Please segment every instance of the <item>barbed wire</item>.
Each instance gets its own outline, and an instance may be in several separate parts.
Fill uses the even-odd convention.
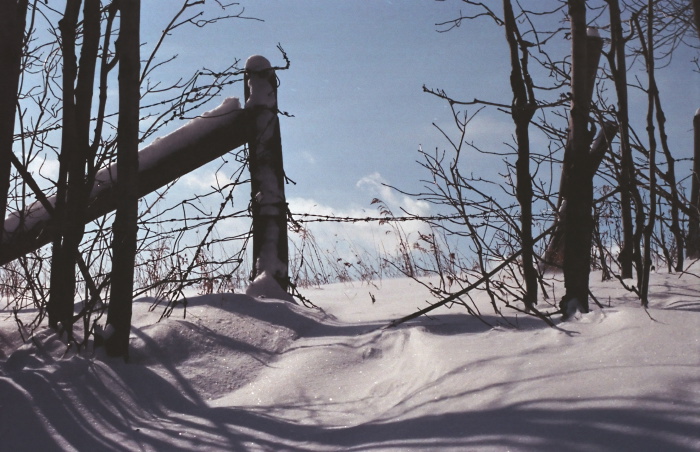
[[[441,214],[426,216],[415,215],[399,216],[372,216],[360,217],[342,216],[302,213],[304,214],[288,212],[289,221],[296,223],[335,222],[337,223],[346,222],[354,223],[359,222],[376,222],[383,223],[413,221],[442,221],[459,220],[464,218],[464,214],[458,214],[445,215]],[[475,213],[469,215],[470,218],[483,218],[492,216],[491,212]],[[541,220],[550,220],[553,214],[539,214],[532,217]],[[250,214],[248,214],[243,217],[250,217]]]
[[[374,217],[370,216],[364,217],[355,217],[313,214],[307,213],[303,214],[289,213],[290,219],[297,223],[328,222],[390,222],[413,221],[441,221],[459,219],[463,216],[459,214],[424,216],[384,216]]]

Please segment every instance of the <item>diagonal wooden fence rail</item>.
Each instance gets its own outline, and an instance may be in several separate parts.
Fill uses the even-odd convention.
[[[268,60],[260,56],[253,56],[245,63],[246,103],[243,108],[237,98],[228,98],[218,107],[189,122],[175,131],[155,141],[139,151],[138,196],[143,197],[236,148],[249,144],[249,162],[251,170],[253,230],[254,240],[254,277],[267,272],[286,289],[287,267],[286,205],[277,101],[276,75]],[[6,264],[51,242],[56,228],[51,209],[37,201],[22,211],[14,212],[7,217],[0,244],[0,265]],[[85,223],[98,219],[116,208],[115,189],[117,177],[116,163],[97,172],[89,198]],[[51,197],[47,200],[50,205],[55,205],[55,198]]]

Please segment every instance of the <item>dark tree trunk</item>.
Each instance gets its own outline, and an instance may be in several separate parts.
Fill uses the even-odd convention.
[[[3,0],[0,4],[0,64],[1,68],[0,73],[0,226],[0,239],[4,230],[4,222],[10,183],[12,151],[18,88],[21,69],[22,48],[27,8],[27,0]]]
[[[591,142],[591,135],[588,128],[590,98],[587,97],[592,90],[587,84],[590,70],[587,52],[586,5],[585,0],[568,0],[569,16],[571,23],[572,46],[571,105],[568,154],[564,158],[564,170],[566,174],[564,215],[566,232],[564,242],[564,275],[566,292],[560,304],[564,318],[567,318],[577,310],[584,313],[589,311],[588,302],[588,294],[593,223],[592,211],[593,191],[593,177],[589,157],[589,149]]]
[[[565,171],[562,171],[560,195],[558,206],[558,216],[555,221],[553,232],[545,253],[545,264],[557,268],[563,268],[564,251],[564,243],[566,231],[565,210],[565,189],[567,177]],[[618,129],[617,125],[612,122],[604,122],[590,149],[590,169],[592,175],[596,173],[606,154],[610,149],[612,141],[617,133]],[[567,150],[572,145],[567,142]]]
[[[700,109],[698,109],[693,119],[694,137],[694,157],[691,187],[691,196],[688,233],[687,242],[687,257],[693,259],[700,258]]]
[[[55,220],[57,225],[53,240],[50,285],[50,294],[47,308],[50,326],[54,328],[62,327],[70,332],[71,325],[69,320],[72,316],[73,308],[73,295],[75,288],[74,265],[64,246],[64,236],[67,231],[66,224],[66,209],[67,185],[69,174],[69,168],[76,157],[75,152],[77,145],[75,107],[75,89],[74,85],[77,74],[76,41],[76,32],[81,0],[67,0],[64,16],[59,23],[59,28],[61,35],[61,49],[63,58],[62,81],[62,128],[61,151],[59,158],[60,163],[55,208]]]
[[[623,238],[619,258],[622,278],[631,278],[633,271],[634,239],[634,228],[632,210],[632,190],[636,191],[635,174],[629,135],[629,119],[627,73],[627,69],[625,53],[625,41],[623,35],[619,4],[619,0],[608,0],[611,28],[611,50],[608,54],[608,59],[617,95],[617,118],[619,126],[621,159],[619,179]],[[641,209],[642,205],[636,205],[636,209]],[[635,201],[640,197],[634,196]]]
[[[63,131],[60,159],[59,182],[55,215],[59,225],[54,242],[51,271],[51,290],[48,308],[50,325],[66,331],[70,337],[72,333],[73,309],[76,280],[75,272],[80,243],[84,234],[84,220],[88,196],[92,183],[86,179],[86,171],[90,159],[90,126],[95,72],[100,35],[100,0],[86,0],[83,8],[82,41],[79,66],[76,59],[76,33],[81,0],[68,0],[66,7],[66,12],[59,25],[63,42],[64,69],[63,78]]]
[[[537,108],[536,100],[528,72],[528,48],[522,45],[510,0],[504,0],[504,13],[506,37],[510,50],[511,69],[510,82],[514,98],[511,113],[516,128],[515,132],[516,136],[518,157],[516,163],[516,195],[521,209],[520,220],[520,234],[522,250],[521,258],[525,283],[524,305],[526,310],[530,310],[537,302],[538,289],[537,282],[537,273],[534,263],[534,243],[532,233],[532,207],[533,193],[530,169],[530,151],[529,128],[530,122]]]
[[[106,350],[109,355],[128,358],[129,335],[131,326],[134,268],[137,244],[138,196],[138,166],[140,75],[139,33],[140,29],[140,0],[120,0],[121,19],[118,44],[119,58],[119,114],[117,144],[117,207],[113,230],[113,253],[111,279],[111,297],[108,309],[107,323],[112,331],[105,341]]]
[[[563,268],[565,251],[566,235],[566,212],[570,178],[569,170],[571,166],[574,142],[572,135],[572,122],[570,117],[568,139],[565,147],[564,164],[560,181],[560,194],[557,204],[557,216],[555,222],[555,227],[545,253],[544,259],[547,266],[557,268]],[[585,103],[587,117],[594,89],[600,56],[602,52],[603,42],[597,33],[589,36],[584,30],[585,43],[582,44],[582,54],[586,55],[586,62],[579,83],[586,86],[581,86],[580,101]],[[584,151],[589,155],[587,167],[588,173],[592,179],[609,148],[610,143],[615,134],[610,123],[605,123],[590,150]],[[592,134],[586,134],[586,146],[590,146]]]
[[[641,277],[638,278],[641,302],[644,307],[648,306],[649,277],[652,264],[651,257],[651,241],[656,219],[656,200],[657,196],[656,173],[656,160],[657,144],[655,135],[654,114],[656,105],[655,100],[659,95],[655,81],[655,67],[653,33],[653,21],[654,15],[653,0],[649,0],[647,8],[647,35],[645,44],[643,32],[639,22],[635,20],[642,45],[648,77],[648,86],[647,93],[648,101],[647,116],[646,120],[647,124],[646,128],[649,142],[649,205],[646,224],[643,233],[644,245]]]
[[[666,173],[661,176],[669,187],[671,198],[671,222],[670,229],[673,235],[676,246],[676,253],[674,270],[678,272],[683,272],[685,251],[685,242],[680,221],[681,209],[681,203],[675,173],[675,160],[668,145],[668,136],[666,132],[666,118],[662,107],[659,90],[654,81],[655,86],[653,90],[656,115],[656,120],[659,130],[659,137],[661,146],[666,160],[667,166]]]

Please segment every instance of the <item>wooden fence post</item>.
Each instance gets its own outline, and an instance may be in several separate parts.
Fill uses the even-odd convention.
[[[289,284],[288,269],[287,212],[284,188],[285,182],[277,101],[277,80],[275,72],[266,58],[256,55],[250,57],[246,62],[245,71],[245,108],[250,126],[249,145],[249,165],[251,177],[251,204],[253,239],[253,268],[252,279],[267,287],[267,281],[273,278],[286,293]],[[267,294],[267,290],[260,286],[261,294]]]

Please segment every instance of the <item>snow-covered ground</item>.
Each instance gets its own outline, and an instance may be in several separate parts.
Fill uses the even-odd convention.
[[[430,299],[425,288],[407,279],[377,281],[377,286],[336,284],[304,292],[323,311],[308,309],[285,301],[254,299],[242,294],[210,295],[190,299],[185,320],[181,310],[159,324],[160,309],[149,313],[150,299],[135,302],[131,363],[105,357],[101,351],[63,357],[66,348],[50,330],[40,330],[32,343],[22,345],[13,320],[6,313],[0,321],[0,451],[144,451],[421,450],[644,451],[700,450],[700,278],[657,273],[653,278],[651,306],[648,313],[615,282],[597,283],[593,293],[610,308],[595,311],[553,328],[527,316],[508,317],[519,329],[488,313],[484,317],[494,328],[464,314],[464,307],[445,308],[392,329],[381,329],[389,321],[412,312]],[[489,312],[486,300],[480,300],[483,314]]]

